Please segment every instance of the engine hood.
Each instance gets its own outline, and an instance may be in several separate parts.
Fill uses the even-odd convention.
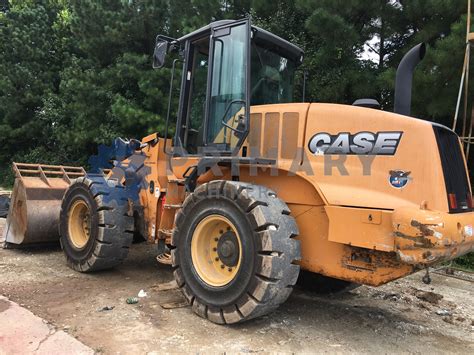
[[[308,174],[309,170],[305,171],[307,178],[315,184],[328,204],[335,205],[387,209],[393,209],[404,206],[419,206],[424,203],[431,209],[442,211],[449,211],[445,180],[437,141],[432,123],[414,118],[383,111],[351,106],[328,104],[311,104],[308,110],[306,123],[304,147],[305,151],[303,165],[310,166],[313,174]],[[465,174],[465,170],[458,173]]]

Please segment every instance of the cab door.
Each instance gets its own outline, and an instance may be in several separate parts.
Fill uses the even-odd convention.
[[[202,156],[211,152],[215,155],[236,153],[247,135],[249,125],[250,49],[250,21],[245,19],[210,28],[208,32],[187,42],[185,46],[186,57],[184,68],[179,118],[181,123],[178,128],[177,140],[184,149],[186,155]]]
[[[250,21],[247,19],[222,26],[216,27],[211,30],[210,61],[208,84],[206,118],[206,127],[204,139],[205,147],[209,150],[228,153],[236,152],[246,137],[248,131],[250,78]]]

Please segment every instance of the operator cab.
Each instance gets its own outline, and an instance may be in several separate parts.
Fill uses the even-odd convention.
[[[178,51],[181,57],[173,62],[173,72],[178,62],[182,61],[182,75],[179,107],[174,146],[184,148],[185,152],[192,155],[209,153],[229,155],[237,152],[248,134],[250,106],[293,102],[294,78],[296,69],[302,62],[304,53],[301,49],[287,41],[255,26],[251,26],[249,19],[235,21],[227,20],[215,22],[176,40],[163,36],[158,36],[154,57],[154,67],[163,67],[167,52]]]

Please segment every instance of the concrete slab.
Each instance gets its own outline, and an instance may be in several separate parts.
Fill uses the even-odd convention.
[[[80,342],[68,334],[60,330],[56,330],[53,326],[44,322],[43,320],[24,308],[0,295],[0,354],[10,355],[17,354],[46,354],[50,355],[59,354],[94,354],[93,350]]]

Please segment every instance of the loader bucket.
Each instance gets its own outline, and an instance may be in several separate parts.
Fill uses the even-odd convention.
[[[33,164],[13,163],[13,168],[16,177],[12,194],[10,206],[3,237],[6,246],[23,245],[30,245],[57,241],[59,237],[59,223],[60,209],[64,193],[74,179],[85,175],[85,170],[81,167],[60,166]]]

